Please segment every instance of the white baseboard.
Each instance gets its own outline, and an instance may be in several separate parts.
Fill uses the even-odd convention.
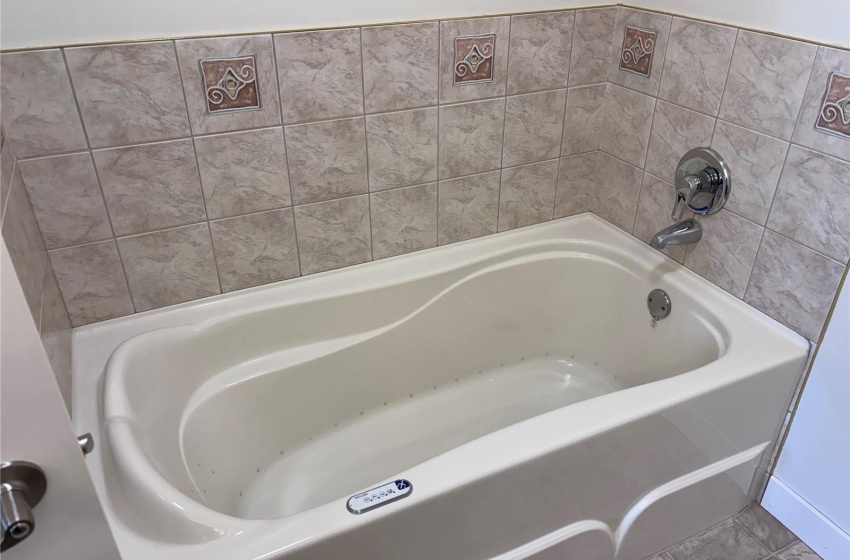
[[[782,523],[825,560],[850,560],[850,536],[815,509],[791,489],[775,477],[771,477],[762,501],[762,506]]]

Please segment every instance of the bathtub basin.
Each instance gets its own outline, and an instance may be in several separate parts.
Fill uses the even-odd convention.
[[[99,433],[99,453],[88,460],[124,558],[200,559],[319,558],[410,559],[565,558],[640,560],[741,510],[752,498],[807,356],[808,345],[802,338],[597,217],[587,214],[525,229],[112,321],[75,332],[77,429]],[[360,514],[352,513],[348,498],[400,478],[413,485],[404,498]],[[667,291],[673,304],[669,317],[654,323],[647,310],[646,297],[655,287]]]

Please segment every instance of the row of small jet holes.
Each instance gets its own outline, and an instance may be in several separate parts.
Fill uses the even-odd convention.
[[[415,393],[410,393],[408,398],[413,398]],[[256,470],[257,473],[261,472],[261,467],[257,467]],[[215,468],[211,470],[212,475],[216,474]],[[383,405],[388,406],[389,401],[384,401]],[[280,450],[279,455],[284,455],[284,450]],[[196,466],[201,469],[201,464],[199,461]],[[205,488],[202,488],[202,491],[205,495],[207,492]],[[366,411],[360,411],[360,415],[363,416]],[[479,375],[483,374],[483,370],[478,370]],[[433,385],[434,390],[438,389],[438,385]],[[460,378],[455,378],[455,383],[459,382]],[[308,441],[312,441],[313,436],[308,437]],[[190,487],[190,492],[194,493],[194,488]],[[571,355],[570,358],[575,360],[575,355]],[[524,361],[526,357],[521,357],[520,361]],[[334,427],[338,427],[338,422],[334,423]],[[239,496],[243,495],[243,491],[239,491]],[[598,366],[598,362],[594,362],[594,366]],[[500,367],[504,367],[504,363],[500,363]],[[551,354],[547,352],[546,354],[547,358]]]

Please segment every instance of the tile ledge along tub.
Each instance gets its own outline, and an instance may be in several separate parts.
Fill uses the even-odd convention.
[[[808,342],[695,274],[593,215],[586,214],[505,233],[75,329],[75,422],[78,430],[96,433],[98,445],[87,461],[125,560],[384,559],[641,559],[736,513],[752,499],[755,474],[763,469],[807,356]],[[349,512],[348,498],[399,478],[412,483],[403,498],[359,514]],[[653,327],[646,300],[653,288],[665,289],[672,301],[672,314]]]

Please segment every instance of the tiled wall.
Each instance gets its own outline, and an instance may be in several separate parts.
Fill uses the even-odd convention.
[[[71,324],[50,262],[46,255],[45,246],[23,184],[11,142],[7,141],[5,130],[0,126],[0,228],[16,272],[19,277],[30,312],[37,327],[61,392],[69,412],[71,407]]]
[[[575,179],[565,209],[556,208],[556,216],[589,209],[647,243],[657,230],[669,225],[674,195],[673,179],[677,161],[690,148],[709,145],[725,157],[731,168],[733,187],[728,205],[716,215],[697,217],[703,227],[703,239],[695,245],[669,248],[667,254],[712,282],[814,341],[818,339],[850,254],[850,52],[723,26],[622,7],[617,12],[604,102],[599,95],[594,104],[582,105],[582,115],[592,114],[599,145],[594,181],[585,180],[589,163],[581,156],[561,168]],[[636,57],[645,64],[635,69]]]
[[[705,235],[698,245],[670,250],[670,256],[807,336],[816,339],[850,253],[850,144],[845,96],[850,94],[844,75],[850,74],[850,58],[845,51],[627,8],[609,8],[333,30],[41,50],[2,54],[3,121],[20,159],[20,170],[74,326],[212,295],[468,239],[590,210],[643,240],[669,223],[674,165],[689,147],[712,145],[730,161],[735,184],[726,211],[702,219]],[[821,102],[832,74],[832,100],[844,113],[826,123]]]

